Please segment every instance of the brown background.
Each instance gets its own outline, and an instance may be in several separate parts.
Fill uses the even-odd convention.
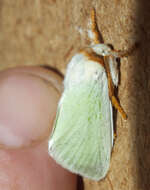
[[[121,78],[118,92],[118,96],[122,105],[126,111],[129,117],[127,121],[123,121],[119,114],[117,114],[116,124],[117,134],[111,162],[110,170],[107,177],[100,182],[96,182],[84,179],[84,190],[116,190],[146,190],[150,189],[150,115],[149,111],[150,105],[150,100],[149,96],[150,92],[150,39],[150,5],[149,1],[139,0],[58,0],[0,0],[0,69],[2,70],[11,67],[27,65],[48,65],[53,67],[64,73],[67,64],[70,59],[79,49],[89,44],[86,35],[87,24],[89,20],[89,15],[92,7],[96,7],[97,15],[98,25],[103,36],[105,42],[111,44],[117,49],[129,49],[135,42],[139,42],[140,46],[132,55],[127,58],[122,58],[120,67],[121,73],[120,78]],[[111,188],[110,180],[112,184]]]

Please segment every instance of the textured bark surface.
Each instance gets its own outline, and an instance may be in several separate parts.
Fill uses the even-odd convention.
[[[55,68],[64,73],[67,64],[70,59],[79,49],[89,45],[89,41],[87,38],[86,31],[89,20],[90,11],[92,7],[96,7],[98,25],[105,42],[113,45],[115,49],[129,49],[135,42],[139,42],[140,46],[131,56],[121,59],[120,70],[120,84],[118,90],[118,94],[121,104],[128,115],[128,119],[125,123],[117,113],[115,123],[117,135],[112,155],[110,170],[106,178],[100,182],[96,182],[84,179],[84,190],[148,190],[150,186],[150,117],[149,109],[150,107],[150,29],[150,5],[149,1],[143,0],[139,1],[133,0],[71,0],[42,0],[17,0],[13,1],[9,0],[0,0],[0,7],[0,70],[6,69],[10,67],[29,65],[47,65]]]

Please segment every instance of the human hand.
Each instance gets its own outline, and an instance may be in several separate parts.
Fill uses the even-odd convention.
[[[48,154],[48,140],[57,108],[57,103],[60,97],[61,85],[62,79],[56,73],[40,67],[21,67],[19,68],[10,69],[1,72],[0,77],[0,143],[1,147],[0,152],[0,189],[11,190],[13,189],[18,190],[66,190],[76,190],[77,179],[76,176],[55,163],[55,162]]]

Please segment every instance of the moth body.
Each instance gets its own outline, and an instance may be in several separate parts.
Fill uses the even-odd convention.
[[[106,78],[106,73],[104,67],[97,63],[93,61],[89,61],[88,57],[81,53],[79,53],[74,56],[73,57],[70,63],[68,64],[66,76],[64,81],[64,85],[65,89],[68,88],[75,87],[73,86],[78,85],[82,83],[86,83],[92,80],[93,81],[98,82],[98,80],[105,80]]]
[[[114,92],[114,87],[118,85],[118,64],[116,58],[119,57],[126,56],[128,52],[112,50],[110,46],[100,42],[99,34],[94,9],[91,12],[91,19],[92,23],[90,35],[92,39],[92,45],[88,48],[86,48],[73,56],[67,67],[66,75],[64,81],[64,91],[59,102],[55,121],[52,133],[49,140],[48,147],[49,154],[53,157],[55,161],[65,168],[84,177],[86,177],[97,181],[104,178],[108,172],[113,144],[113,122],[112,105],[118,110],[124,119],[127,119],[127,116],[123,109],[116,98]]]
[[[49,142],[49,152],[52,157],[60,164],[65,168],[69,169],[73,172],[92,179],[97,180],[104,178],[107,172],[109,167],[111,151],[113,144],[113,132],[112,111],[112,107],[111,103],[109,99],[108,90],[108,85],[106,72],[104,67],[98,63],[94,61],[89,60],[88,57],[81,53],[77,53],[72,59],[68,65],[67,70],[66,76],[64,82],[64,91],[62,96],[60,100],[53,132],[51,138]]]
[[[106,44],[100,43],[102,44],[98,44],[91,46],[91,47],[95,53],[97,53],[99,55],[103,56],[107,56],[111,55],[111,48]]]

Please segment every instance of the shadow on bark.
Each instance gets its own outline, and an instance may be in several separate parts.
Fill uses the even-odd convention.
[[[83,179],[82,178],[78,176],[77,186],[77,190],[84,190],[84,189]]]
[[[130,93],[134,95],[136,99],[136,103],[134,113],[136,114],[135,117],[136,118],[132,126],[136,132],[136,139],[135,144],[137,152],[136,157],[138,169],[138,189],[145,190],[146,190],[150,189],[150,1],[144,0],[139,0],[138,4],[137,17],[137,28],[139,32],[138,39],[140,43],[140,47],[138,51],[138,56],[136,60],[138,61],[134,63],[134,65],[133,76],[135,81],[136,87],[132,88]]]

